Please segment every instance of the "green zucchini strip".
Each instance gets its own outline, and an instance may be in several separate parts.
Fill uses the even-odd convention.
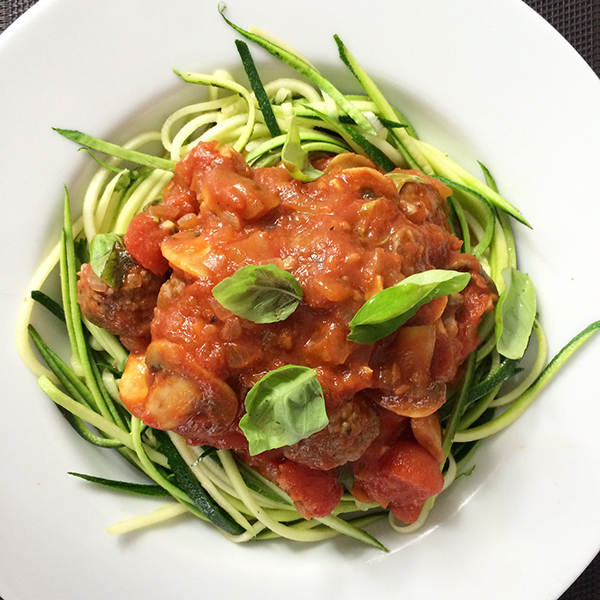
[[[248,106],[248,116],[244,127],[240,136],[233,145],[234,149],[241,153],[250,139],[256,122],[256,109],[255,104],[248,90],[244,87],[237,83],[218,76],[187,72],[174,68],[173,71],[181,78],[188,83],[212,86],[231,91],[241,96],[246,102]]]
[[[213,477],[206,467],[209,461],[198,460],[195,454],[192,450],[181,437],[169,431],[168,435],[171,442],[185,464],[198,482],[201,488],[205,490],[215,503],[236,522],[236,529],[240,527],[246,531],[252,531],[253,527],[243,515],[251,515],[248,510],[239,500],[235,495],[235,492],[227,480],[221,481]]]
[[[236,462],[243,478],[248,488],[257,493],[262,497],[262,502],[271,501],[274,506],[284,507],[296,511],[295,507],[289,506],[289,497],[280,488],[246,465],[238,460]]]
[[[596,321],[584,329],[562,348],[546,367],[535,381],[502,415],[483,425],[462,431],[456,432],[455,441],[464,442],[478,440],[496,433],[510,425],[525,412],[541,392],[557,373],[564,364],[582,344],[590,338],[600,327],[600,321]]]
[[[453,190],[452,198],[466,210],[465,220],[468,228],[472,229],[475,237],[479,238],[478,242],[470,251],[479,261],[484,252],[488,249],[492,242],[495,230],[495,217],[493,208],[487,200],[479,194],[475,195],[467,191],[465,187],[457,185],[454,182],[442,177],[437,177]],[[472,223],[468,222],[471,218]]]
[[[472,252],[471,239],[469,226],[466,215],[462,206],[459,201],[452,196],[449,196],[447,200],[453,211],[457,219],[460,230],[460,235],[458,236],[463,242],[462,251],[469,254]]]
[[[89,407],[95,403],[88,389],[85,385],[60,357],[53,352],[45,343],[39,334],[33,326],[29,325],[28,329],[32,340],[43,358],[50,369],[73,398],[78,402]]]
[[[200,512],[206,516],[214,525],[226,532],[235,535],[243,533],[245,528],[233,520],[231,516],[221,508],[205,490],[194,476],[184,461],[166,432],[155,430],[154,435],[158,442],[160,451],[165,455],[175,476],[175,480],[180,488],[185,492]]]
[[[464,377],[459,396],[456,398],[449,421],[443,433],[442,440],[442,449],[446,457],[450,454],[450,450],[454,441],[456,440],[455,434],[459,423],[463,413],[465,403],[468,397],[468,392],[474,372],[476,355],[472,353],[467,362],[467,370]]]
[[[548,343],[545,333],[537,318],[534,323],[533,330],[535,332],[538,346],[536,359],[529,372],[525,378],[512,390],[494,400],[490,405],[491,408],[508,405],[513,402],[530,387],[541,373],[546,365],[548,354]]]
[[[221,4],[219,7],[219,12],[228,25],[229,25],[241,35],[247,39],[259,45],[281,61],[292,68],[311,81],[325,93],[329,95],[355,122],[359,126],[369,133],[375,134],[375,131],[370,123],[363,113],[356,109],[336,87],[324,77],[311,65],[294,54],[257,34],[252,33],[243,29],[236,25],[224,16],[224,11],[225,7]]]
[[[337,153],[348,152],[349,148],[339,141],[329,135],[314,131],[308,131],[300,129],[299,133],[301,141],[304,142],[301,147],[306,148],[306,142],[322,143],[322,150]],[[246,157],[247,164],[251,164],[267,153],[278,148],[282,147],[286,139],[286,135],[280,135],[264,142],[249,152]]]
[[[333,35],[338,46],[339,54],[341,59],[355,77],[378,108],[382,116],[390,121],[398,121],[414,135],[414,131],[408,122],[397,110],[392,107],[373,81],[361,67],[337,35]],[[403,128],[388,127],[388,131],[396,142],[398,148],[411,168],[419,169],[428,174],[433,174],[433,169],[424,155],[420,152],[418,147],[414,144],[413,139]]]
[[[82,420],[61,407],[57,406],[67,421],[79,436],[92,445],[103,448],[120,448],[124,446],[120,441],[113,438],[107,438],[96,435],[87,428]]]
[[[519,211],[511,205],[495,192],[489,188],[488,193],[484,194],[481,189],[477,189],[468,185],[454,181],[442,175],[436,175],[437,178],[453,190],[458,190],[466,194],[470,194],[481,200],[480,209],[491,204],[513,216],[525,224],[529,225],[522,216]],[[491,231],[488,233],[488,226],[486,223],[486,233],[487,243],[484,249],[490,245],[494,230],[493,215],[490,209],[485,222],[492,221],[491,226]],[[480,182],[479,186],[484,186]]]
[[[76,332],[76,322],[79,318],[79,307],[77,303],[76,286],[76,272],[73,244],[73,236],[68,192],[65,187],[64,204],[64,225],[61,236],[60,264],[62,301],[65,313],[67,330],[71,348],[71,363],[76,374],[83,375],[84,371],[81,358],[81,345],[85,345]]]
[[[316,518],[315,520],[344,535],[358,540],[375,547],[384,552],[389,552],[389,550],[375,538],[361,529],[357,527],[350,522],[341,519],[331,515],[321,518]]]
[[[38,377],[44,375],[56,384],[58,381],[53,373],[41,363],[31,347],[28,326],[31,320],[33,310],[36,304],[30,295],[33,290],[41,289],[44,283],[53,272],[56,265],[60,263],[61,247],[60,242],[55,245],[37,268],[30,281],[18,314],[16,328],[16,346],[18,354],[28,368]],[[83,219],[79,218],[73,225],[75,235],[79,234],[83,225]]]
[[[122,428],[127,429],[123,418],[117,409],[110,395],[104,387],[100,370],[91,347],[88,345],[87,347],[90,367],[96,388],[98,389],[103,400],[104,405],[106,406],[113,422]]]
[[[60,320],[66,323],[65,313],[63,307],[57,302],[41,291],[39,290],[31,290],[31,298],[38,303],[43,306],[53,314]]]
[[[149,477],[162,487],[176,500],[185,506],[187,510],[196,516],[207,521],[209,517],[196,507],[188,495],[178,487],[174,485],[156,468],[154,460],[150,458],[151,454],[145,446],[141,439],[142,431],[142,422],[138,419],[134,417],[132,420],[132,427],[130,439],[144,471]],[[168,461],[165,456],[167,467],[169,466]]]
[[[323,113],[309,106],[308,108],[314,112],[319,118],[336,131],[347,141],[351,140],[362,149],[363,153],[386,171],[392,171],[396,166],[385,154],[352,126],[343,124]]]
[[[185,443],[185,441],[175,434],[170,434],[171,439],[179,452],[201,484],[225,510],[231,513],[228,507],[218,499],[220,493],[225,498],[241,512],[245,514],[251,514],[245,506],[240,502],[235,490],[221,465],[209,456],[202,458],[202,455],[198,456],[196,451]],[[265,495],[263,489],[257,484],[256,480],[248,477],[248,473],[243,473],[244,480],[249,488],[253,493],[258,502],[265,508],[279,509],[283,508],[288,511],[295,512],[294,508],[285,503],[281,499]],[[242,525],[248,529],[248,525],[239,521]]]
[[[39,387],[57,404],[84,421],[95,427],[108,437],[118,440],[125,446],[130,449],[135,451],[136,449],[130,434],[122,429],[93,410],[77,402],[57,388],[57,387],[47,376],[41,376],[38,380]],[[150,447],[146,447],[144,451],[153,462],[165,467],[169,465],[164,456]]]
[[[72,362],[75,373],[79,376],[77,365],[85,381],[86,385],[91,395],[93,408],[97,409],[103,417],[119,425],[123,425],[123,421],[112,405],[112,401],[107,402],[91,361],[84,334],[80,310],[77,298],[77,268],[70,211],[70,204],[68,194],[65,189],[64,212],[64,224],[61,249],[61,282],[67,326],[72,349]]]
[[[134,216],[140,212],[151,203],[161,198],[164,187],[172,178],[172,173],[161,170],[155,170],[142,179],[139,185],[133,188],[130,195],[126,195],[120,209],[114,225],[111,232],[121,235],[125,234],[128,226]]]
[[[468,405],[472,403],[486,395],[498,386],[514,375],[519,364],[519,360],[505,359],[482,381],[475,385],[469,390],[466,404]]]
[[[463,186],[467,192],[481,196],[493,205],[504,211],[523,224],[531,228],[531,226],[519,210],[501,196],[495,191],[484,184],[453,161],[449,157],[433,146],[422,141],[415,141],[432,166],[438,178],[449,180],[458,187]]]
[[[502,211],[497,211],[497,216],[506,245],[507,261],[506,259],[507,265],[517,269],[517,261],[514,237],[511,224],[507,214]]]
[[[247,44],[240,40],[236,40],[235,43],[242,60],[242,64],[247,75],[257,100],[266,124],[272,137],[276,137],[282,134],[274,114],[268,97],[264,89],[263,85]]]
[[[169,171],[173,171],[176,163],[170,160],[153,156],[133,150],[129,150],[115,144],[107,142],[75,130],[56,128],[52,129],[67,138],[81,145],[103,153],[115,157],[155,169],[160,169]]]
[[[115,491],[120,491],[136,495],[156,497],[162,497],[169,496],[168,492],[164,490],[161,486],[149,484],[141,484],[103,478],[85,474],[73,472],[69,472],[68,474],[85,480],[100,486],[106,487]]]
[[[272,518],[267,511],[262,508],[255,500],[243,479],[239,470],[230,452],[223,450],[219,450],[218,455],[229,478],[240,498],[253,514],[255,518],[279,536],[297,541],[306,542],[318,541],[320,536],[311,531],[300,531],[291,526],[287,526]]]
[[[181,503],[174,502],[163,505],[149,514],[139,516],[107,526],[105,531],[110,535],[120,535],[159,524],[184,514],[191,512],[189,506]],[[208,520],[202,515],[195,515],[206,522]]]
[[[315,520],[308,521],[304,520],[292,525],[293,528],[300,530],[313,529],[313,534],[320,533],[320,541],[331,539],[343,534],[342,532],[330,528],[321,524]],[[382,511],[380,512],[350,519],[345,522],[350,524],[356,528],[360,529],[382,519],[386,513]],[[257,534],[255,539],[262,540],[272,539],[280,537],[270,530],[266,529]]]
[[[120,372],[124,370],[128,357],[128,353],[118,338],[97,326],[89,322],[87,319],[83,318],[83,323],[93,337],[107,353],[111,356]]]

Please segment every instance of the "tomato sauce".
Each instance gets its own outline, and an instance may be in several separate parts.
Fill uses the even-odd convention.
[[[159,275],[171,268],[171,276],[161,289],[152,321],[150,346],[132,355],[122,380],[121,395],[132,412],[152,427],[177,431],[190,443],[233,449],[240,457],[289,492],[303,516],[326,516],[338,503],[343,491],[337,471],[351,469],[354,479],[353,493],[362,501],[376,501],[407,522],[415,521],[426,498],[441,491],[441,431],[437,410],[445,403],[447,387],[456,383],[463,362],[479,343],[477,327],[483,314],[493,308],[494,294],[475,257],[461,253],[461,243],[449,230],[446,198],[451,191],[438,181],[414,171],[397,171],[406,180],[399,184],[382,173],[366,158],[349,154],[317,161],[324,174],[312,183],[299,183],[282,167],[249,169],[240,153],[211,143],[197,145],[178,165],[160,203],[133,219],[125,238],[128,250],[140,265]],[[239,426],[245,394],[265,373],[289,363],[314,368],[324,390],[329,426],[294,445],[252,457]],[[408,323],[376,344],[362,345],[347,340],[350,320],[369,297],[415,273],[438,268],[470,272],[472,280],[461,293],[435,300],[422,307]],[[212,287],[245,265],[271,263],[291,273],[302,287],[304,298],[294,313],[282,322],[258,325],[230,313],[213,298]]]

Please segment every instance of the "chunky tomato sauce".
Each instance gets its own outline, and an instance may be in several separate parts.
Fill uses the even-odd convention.
[[[451,191],[438,181],[414,171],[398,171],[402,183],[394,183],[365,158],[349,154],[316,162],[325,174],[311,184],[293,179],[283,167],[250,169],[237,151],[211,143],[198,145],[177,167],[161,203],[134,218],[124,239],[129,253],[155,277],[164,278],[147,335],[131,344],[132,351],[121,385],[122,398],[133,413],[152,427],[176,431],[190,443],[233,449],[242,459],[287,490],[304,516],[326,516],[337,505],[344,490],[337,479],[341,470],[353,474],[353,493],[360,501],[376,501],[407,523],[416,520],[427,497],[442,491],[440,409],[445,401],[447,388],[458,381],[461,365],[479,342],[477,327],[483,314],[492,308],[494,296],[475,258],[461,252],[461,242],[449,231],[446,198]],[[288,363],[314,368],[324,391],[329,426],[294,445],[252,456],[238,424],[243,413],[245,393],[266,373]],[[347,341],[350,320],[369,297],[412,274],[437,268],[470,272],[471,280],[463,292],[431,301],[395,333],[370,346]],[[258,325],[234,315],[213,299],[212,287],[245,265],[272,263],[294,275],[305,297],[293,314],[282,322]]]

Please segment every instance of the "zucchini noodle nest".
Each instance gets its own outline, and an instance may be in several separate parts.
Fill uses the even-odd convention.
[[[72,130],[57,131],[90,151],[100,165],[84,193],[82,215],[72,222],[69,198],[65,193],[65,222],[60,241],[34,275],[18,320],[17,344],[20,357],[37,377],[40,388],[55,402],[74,429],[89,443],[114,449],[152,481],[143,485],[77,474],[90,482],[126,492],[168,498],[156,511],[107,527],[109,534],[119,534],[160,523],[186,513],[212,523],[229,540],[241,542],[279,537],[311,543],[342,534],[386,550],[364,527],[380,518],[388,518],[392,529],[405,535],[423,526],[437,496],[428,499],[416,523],[404,524],[376,504],[363,504],[347,491],[331,516],[303,519],[287,493],[239,460],[231,451],[187,445],[181,436],[148,427],[126,409],[119,396],[119,382],[129,354],[118,338],[83,318],[77,300],[77,280],[81,264],[89,261],[89,242],[102,233],[125,234],[131,219],[159,200],[175,166],[199,142],[218,141],[239,151],[250,167],[270,167],[284,162],[300,179],[311,180],[309,161],[294,164],[286,155],[293,150],[303,158],[316,153],[338,154],[350,152],[366,156],[385,172],[395,168],[416,169],[443,182],[454,192],[448,199],[452,232],[463,241],[463,251],[476,256],[501,299],[495,311],[487,314],[479,327],[481,343],[468,359],[462,380],[450,393],[441,409],[444,491],[462,474],[471,474],[468,465],[481,440],[512,424],[529,406],[571,354],[600,327],[597,321],[575,337],[548,364],[546,339],[535,311],[535,293],[528,307],[532,315],[529,326],[514,333],[522,350],[512,354],[514,339],[507,340],[499,333],[498,322],[507,324],[516,307],[506,282],[522,281],[511,226],[512,218],[528,225],[521,213],[499,194],[490,172],[483,167],[485,183],[460,167],[443,152],[419,138],[403,114],[386,99],[336,35],[340,57],[364,89],[363,95],[344,95],[301,56],[265,34],[243,30],[225,19],[243,37],[267,49],[299,74],[262,83],[245,42],[236,42],[251,85],[236,81],[228,71],[203,74],[175,71],[183,80],[198,87],[199,101],[175,110],[158,130],[144,132],[118,146]],[[50,310],[69,335],[71,354],[66,361],[48,347],[31,323],[33,310]],[[59,264],[62,300],[57,302],[41,291]],[[530,350],[534,360],[520,360],[531,336],[536,339]],[[92,152],[108,156],[100,161]]]

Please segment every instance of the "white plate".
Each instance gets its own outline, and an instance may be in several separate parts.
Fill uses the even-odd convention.
[[[600,417],[596,378],[600,339],[594,339],[558,377],[519,422],[481,449],[473,476],[461,479],[439,503],[426,529],[411,537],[399,537],[374,529],[392,550],[388,556],[344,539],[307,548],[277,541],[236,547],[203,525],[187,520],[117,539],[106,535],[104,526],[154,508],[152,501],[100,491],[65,474],[77,470],[104,476],[127,476],[127,468],[113,455],[87,446],[73,434],[16,356],[13,340],[16,315],[29,276],[50,247],[60,223],[62,184],[68,184],[77,203],[78,180],[89,159],[52,131],[51,126],[74,128],[117,141],[150,117],[156,121],[185,86],[171,73],[170,66],[203,71],[238,65],[233,33],[219,17],[215,0],[43,0],[0,37],[0,185],[2,236],[0,459],[0,592],[6,600],[156,598],[353,598],[540,599],[556,600],[600,548],[600,481]],[[503,192],[532,221],[533,232],[517,226],[522,268],[530,273],[538,289],[541,313],[554,354],[573,334],[600,317],[598,266],[600,207],[597,178],[600,171],[600,83],[574,50],[538,16],[518,0],[419,0],[239,1],[231,0],[227,15],[242,26],[257,25],[294,45],[327,74],[343,74],[331,35],[338,33],[358,59],[413,121],[422,137],[437,143],[474,171],[479,158],[492,169]],[[254,54],[264,74],[272,61],[258,48]]]

